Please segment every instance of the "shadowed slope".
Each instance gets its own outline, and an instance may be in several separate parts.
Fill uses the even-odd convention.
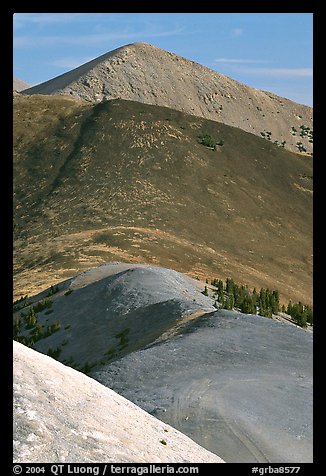
[[[23,96],[15,98],[14,125],[14,180],[15,294],[32,294],[68,277],[105,261],[148,262],[204,277],[231,277],[250,286],[277,288],[284,299],[311,301],[312,251],[312,160],[309,156],[292,153],[265,140],[235,128],[165,108],[120,100],[111,101],[94,106],[62,97]],[[214,151],[198,142],[201,134],[208,134],[218,145]]]

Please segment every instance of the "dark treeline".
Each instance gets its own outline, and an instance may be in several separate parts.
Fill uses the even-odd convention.
[[[237,285],[232,278],[227,278],[225,284],[222,280],[216,279],[211,280],[211,284],[217,288],[215,292],[216,306],[225,309],[238,309],[240,312],[248,314],[256,314],[267,317],[272,317],[273,314],[277,314],[281,311],[290,315],[296,324],[302,327],[306,327],[308,323],[313,325],[313,308],[309,305],[305,305],[300,302],[294,304],[290,301],[286,309],[284,305],[280,308],[280,294],[278,290],[273,290],[266,288],[261,288],[258,292],[256,289],[250,290],[247,285]],[[204,294],[208,294],[207,286],[205,287]]]

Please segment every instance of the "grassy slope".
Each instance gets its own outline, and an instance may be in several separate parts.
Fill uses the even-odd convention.
[[[289,152],[265,140],[235,128],[161,107],[120,100],[92,106],[63,97],[32,96],[15,98],[14,119],[15,295],[34,293],[102,262],[116,260],[153,263],[203,277],[232,277],[237,281],[258,287],[265,286],[278,288],[284,298],[312,302],[312,158]],[[213,151],[197,142],[199,133],[209,133],[216,141],[223,139],[225,144]]]

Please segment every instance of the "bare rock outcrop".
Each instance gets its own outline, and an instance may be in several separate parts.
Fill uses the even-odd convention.
[[[224,462],[219,457],[201,447],[192,440],[170,426],[158,420],[124,398],[90,378],[54,360],[14,341],[14,462],[72,462],[152,463],[159,462],[169,463],[196,462]]]

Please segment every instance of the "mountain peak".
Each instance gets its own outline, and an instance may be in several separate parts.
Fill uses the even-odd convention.
[[[24,81],[14,76],[13,77],[13,90],[19,92],[20,92],[29,88],[31,88],[31,85]]]
[[[136,47],[144,47],[155,48],[159,49],[158,48],[151,44],[146,42],[143,42],[139,41],[141,42],[136,42],[129,44]]]
[[[293,128],[297,130],[302,125],[308,130],[312,129],[312,108],[294,102],[267,92],[254,89],[195,62],[144,42],[137,42],[120,47],[51,80],[26,90],[24,94],[66,95],[95,103],[118,98],[166,107],[227,124],[260,136],[267,131],[271,133],[269,139],[280,144],[284,142],[286,149],[297,150],[298,137],[293,135]],[[308,136],[300,139],[306,151],[311,152],[312,146]]]

